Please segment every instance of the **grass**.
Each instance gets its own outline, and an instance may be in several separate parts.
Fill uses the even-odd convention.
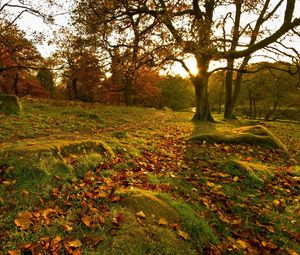
[[[179,213],[182,219],[183,225],[187,232],[192,236],[192,241],[199,251],[203,252],[204,247],[211,243],[215,245],[218,241],[218,239],[214,233],[207,220],[203,218],[196,217],[196,212],[194,208],[190,205],[183,201],[173,199],[169,196],[164,194],[157,194],[157,196],[163,199],[173,206]]]
[[[53,246],[54,238],[60,235],[60,253],[68,254],[65,244],[68,240],[81,240],[80,250],[82,254],[283,254],[300,254],[299,237],[299,168],[285,154],[276,150],[248,144],[187,144],[189,137],[200,134],[209,134],[249,125],[247,120],[224,122],[218,117],[218,123],[190,123],[192,113],[181,113],[133,107],[117,107],[58,101],[23,99],[23,115],[0,115],[0,232],[1,252],[5,254],[9,251],[26,252],[24,244],[32,249],[46,249],[41,242],[41,238],[49,238],[48,244]],[[159,224],[159,219],[152,219],[147,211],[147,218],[139,218],[133,210],[124,206],[120,190],[130,191],[135,189],[141,190],[156,195],[178,212],[181,221],[175,223]],[[299,129],[296,123],[254,122],[267,127],[287,145],[289,154],[294,157],[300,149]],[[34,215],[28,229],[23,230],[14,223],[19,213],[25,211]],[[85,143],[65,148],[62,154],[49,148],[57,141],[72,141]],[[190,240],[178,236],[178,229],[188,233]],[[92,223],[89,227],[82,220],[84,216],[90,216]],[[90,140],[99,141],[104,147],[89,150],[96,145]],[[251,167],[259,164],[261,168]]]

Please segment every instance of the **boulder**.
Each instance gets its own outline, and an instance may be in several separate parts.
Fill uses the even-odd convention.
[[[109,158],[115,157],[113,150],[105,143],[99,140],[54,140],[43,138],[45,139],[38,139],[35,141],[30,140],[26,141],[22,141],[13,143],[3,144],[0,148],[0,161],[2,157],[7,158],[12,157],[15,155],[21,155],[25,158],[36,158],[37,161],[41,157],[47,156],[51,155],[59,159],[67,158],[71,156],[76,156],[78,157],[95,153],[100,155],[104,155]]]
[[[125,207],[132,210],[136,213],[142,211],[145,215],[147,219],[154,219],[159,220],[163,218],[167,220],[170,223],[175,223],[180,221],[180,216],[176,209],[166,202],[160,199],[153,194],[147,191],[137,190],[125,190],[120,192],[123,198],[121,203]]]
[[[9,114],[13,114],[17,115],[21,114],[22,110],[22,106],[20,102],[18,97],[14,95],[2,94],[0,94],[0,113]]]
[[[273,134],[266,128],[260,125],[254,126],[248,126],[225,131],[207,134],[202,134],[194,136],[190,138],[190,142],[199,143],[206,142],[211,144],[215,143],[234,144],[247,144],[251,145],[262,146],[268,148],[280,149],[284,151],[288,151],[286,147],[280,140],[280,139]]]

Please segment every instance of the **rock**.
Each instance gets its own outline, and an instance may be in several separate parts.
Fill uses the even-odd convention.
[[[272,174],[272,172],[270,168],[266,166],[261,164],[248,162],[244,161],[237,160],[233,160],[228,163],[234,166],[242,172],[240,173],[246,172],[249,174],[256,176],[261,179],[263,180],[267,180]]]
[[[154,195],[149,192],[140,190],[125,190],[121,191],[123,199],[121,200],[122,205],[132,210],[136,213],[142,211],[145,215],[147,219],[154,219],[159,220],[163,218],[167,220],[170,223],[175,223],[180,221],[180,216],[176,209],[164,201],[158,198]]]
[[[215,143],[236,144],[245,144],[262,146],[268,148],[280,149],[284,151],[288,151],[287,150],[286,146],[273,134],[266,128],[260,125],[254,126],[248,126],[231,130],[232,131],[225,131],[218,133],[206,134],[202,134],[194,136],[195,137],[190,138],[190,142],[198,143],[199,142]]]
[[[18,97],[14,95],[0,94],[0,113],[9,114],[13,114],[17,115],[21,114],[22,110],[22,106],[20,102]]]
[[[52,155],[58,158],[66,158],[72,155],[80,156],[81,155],[85,155],[93,153],[97,153],[102,155],[106,155],[107,157],[112,158],[115,156],[113,150],[105,143],[99,140],[79,140],[75,141],[67,140],[49,140],[41,139],[33,142],[32,140],[28,141],[16,142],[13,144],[4,144],[0,149],[0,156],[4,154],[9,155],[13,155],[17,154],[25,156],[30,158],[30,157],[34,156],[38,158],[45,155]]]

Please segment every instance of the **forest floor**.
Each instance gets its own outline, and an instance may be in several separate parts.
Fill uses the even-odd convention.
[[[225,122],[218,118],[216,123],[191,122],[192,113],[184,112],[160,111],[154,109],[113,107],[73,103],[33,100],[23,100],[24,112],[21,116],[0,116],[0,254],[154,254],[300,254],[300,169],[296,159],[300,149],[300,124],[283,122],[263,122],[244,120]],[[246,144],[192,143],[188,139],[199,134],[218,133],[240,127],[258,124],[267,127],[287,146],[287,151]]]

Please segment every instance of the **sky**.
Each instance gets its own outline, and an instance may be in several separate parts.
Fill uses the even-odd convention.
[[[46,39],[50,39],[53,35],[51,32],[52,29],[57,29],[68,25],[68,21],[69,19],[66,13],[71,6],[66,3],[69,1],[60,0],[56,0],[56,2],[61,2],[62,6],[59,10],[55,9],[54,12],[62,14],[55,16],[55,25],[51,27],[43,22],[41,18],[36,17],[27,13],[23,14],[17,22],[18,26],[29,34],[34,31],[39,32],[44,32],[46,35]],[[37,45],[38,49],[44,57],[48,57],[51,53],[55,51],[55,47],[50,45],[50,47],[46,41],[42,44]],[[187,76],[187,74],[178,62],[174,64],[167,70],[173,74],[178,74],[182,76]],[[197,69],[195,60],[191,56],[185,60],[187,66],[191,68],[192,73],[197,73]],[[292,41],[286,42],[289,46],[297,48],[300,52],[300,37],[295,37]],[[300,17],[300,0],[297,0],[296,3],[297,3],[295,15]],[[212,62],[209,70],[222,66],[222,64],[218,62]],[[264,61],[263,57],[261,56],[253,58],[252,62]],[[216,10],[216,16],[221,16],[225,11],[227,12],[229,10]],[[275,28],[281,25],[276,20],[270,25]],[[245,22],[249,22],[253,17],[249,16],[245,17],[244,15]],[[279,12],[278,15],[283,15],[283,11]],[[43,1],[36,1],[36,3],[40,3]],[[0,4],[4,1],[0,0]]]

